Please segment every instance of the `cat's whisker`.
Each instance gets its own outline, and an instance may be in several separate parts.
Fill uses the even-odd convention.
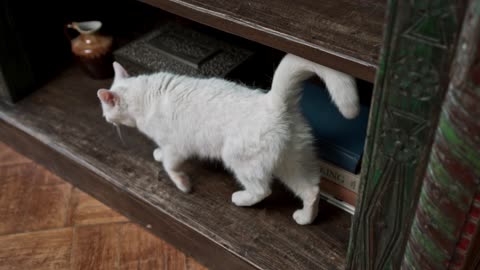
[[[115,127],[118,135],[120,139],[121,143],[122,141],[123,146],[127,146],[127,145],[124,140],[121,132],[120,126],[118,124],[114,124]]]

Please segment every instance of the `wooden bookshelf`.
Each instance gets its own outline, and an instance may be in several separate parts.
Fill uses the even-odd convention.
[[[161,9],[210,26],[280,50],[298,55],[352,75],[358,78],[373,82],[378,62],[378,58],[382,42],[382,35],[385,11],[385,1],[368,0],[364,1],[338,0],[321,0],[316,1],[304,0],[275,0],[271,1],[257,0],[234,1],[222,0],[140,0]]]
[[[478,262],[479,219],[474,216],[480,195],[478,184],[478,159],[477,120],[480,113],[473,104],[478,104],[480,49],[478,1],[429,1],[275,0],[271,1],[253,0],[238,1],[216,0],[118,0],[113,7],[110,2],[87,0],[73,7],[71,3],[7,0],[0,3],[0,36],[5,37],[0,44],[0,97],[5,101],[15,101],[32,92],[30,96],[14,104],[0,103],[0,139],[139,223],[212,269],[387,269],[398,267],[413,269],[469,268],[467,263]],[[290,52],[370,82],[375,81],[362,177],[354,217],[323,201],[317,222],[310,226],[297,226],[290,216],[300,202],[277,186],[272,197],[252,208],[237,208],[230,201],[231,193],[239,188],[220,165],[202,164],[193,161],[185,165],[195,179],[194,193],[187,195],[179,193],[167,179],[160,164],[152,160],[152,143],[134,130],[124,129],[127,146],[122,145],[113,128],[102,119],[95,93],[97,88],[107,86],[110,81],[91,81],[77,67],[59,68],[69,50],[63,43],[62,23],[68,20],[100,19],[131,41],[134,32],[145,30],[150,21],[155,21],[168,14],[176,15],[282,52]],[[460,192],[452,193],[450,187],[458,185]],[[32,29],[39,21],[43,31]],[[444,226],[431,226],[440,219]]]

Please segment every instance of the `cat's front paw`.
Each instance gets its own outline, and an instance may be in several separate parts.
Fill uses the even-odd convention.
[[[173,181],[178,189],[185,193],[189,193],[191,190],[191,183],[189,177],[184,173],[176,173],[171,176]]]
[[[153,153],[154,160],[159,161],[157,162],[162,162],[162,159],[163,157],[161,148],[156,148]]]
[[[242,191],[238,191],[233,193],[232,196],[232,201],[235,205],[240,206],[251,206],[259,202],[269,195],[270,193],[269,191],[264,193],[265,194],[255,194],[251,192],[244,190]]]

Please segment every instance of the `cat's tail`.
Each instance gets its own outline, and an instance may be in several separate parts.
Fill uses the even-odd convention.
[[[291,54],[287,54],[282,60],[276,70],[273,78],[272,87],[268,94],[274,105],[283,106],[296,106],[301,95],[303,81],[311,77],[316,74],[324,81],[327,88],[334,103],[345,118],[351,119],[356,117],[359,112],[359,101],[355,79],[348,75]]]

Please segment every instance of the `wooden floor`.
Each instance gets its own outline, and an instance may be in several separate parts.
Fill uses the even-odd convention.
[[[206,269],[195,261],[168,244],[86,194],[33,162],[0,143],[0,270],[7,269],[90,269],[190,269]]]

